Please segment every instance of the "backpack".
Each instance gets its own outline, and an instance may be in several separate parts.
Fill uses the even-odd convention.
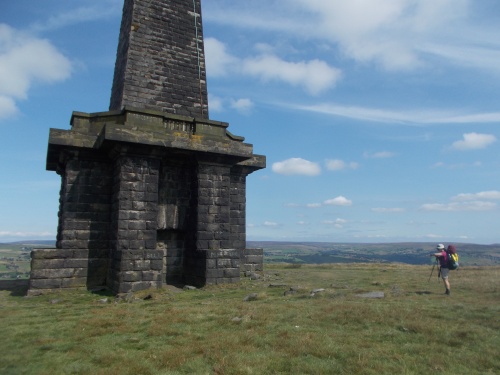
[[[459,261],[458,263],[459,258],[458,254],[454,245],[449,245],[446,251],[447,255],[447,268],[451,270],[456,270],[459,266]]]

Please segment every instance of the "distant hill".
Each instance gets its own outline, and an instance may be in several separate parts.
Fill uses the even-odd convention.
[[[24,241],[6,242],[4,243],[0,242],[0,249],[24,250],[27,248],[38,248],[36,247],[44,248],[48,247],[50,248],[54,248],[56,244],[56,240],[26,240]]]
[[[335,263],[403,263],[416,265],[423,264],[431,264],[433,260],[428,256],[435,251],[436,243],[422,242],[378,243],[341,243],[319,242],[289,242],[267,241],[247,241],[247,248],[264,248],[265,263],[274,263],[278,262],[312,264]],[[454,243],[458,248],[461,266],[481,266],[500,265],[500,244],[487,245],[464,243]],[[26,240],[0,244],[0,249],[27,250],[38,247],[55,247],[55,240]]]
[[[17,241],[5,243],[0,243],[0,244],[5,245],[13,245],[11,244],[18,245],[40,245],[51,246],[55,246],[56,242],[55,240],[26,240],[22,241]]]
[[[247,248],[264,248],[265,263],[279,262],[312,264],[333,263],[403,263],[416,265],[421,264],[430,264],[434,261],[429,255],[435,251],[436,243],[405,242],[401,243],[336,243],[314,242],[285,242],[263,241],[248,241]],[[454,243],[458,248],[461,266],[484,266],[500,264],[500,244],[485,245],[462,243]]]

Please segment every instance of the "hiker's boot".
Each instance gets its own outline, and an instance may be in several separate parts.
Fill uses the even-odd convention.
[[[450,289],[446,289],[446,290],[445,294],[448,295],[452,294],[451,293]]]

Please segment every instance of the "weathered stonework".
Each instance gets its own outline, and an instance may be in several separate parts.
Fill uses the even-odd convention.
[[[110,110],[118,110],[126,106],[155,110],[160,110],[175,114],[208,119],[208,107],[202,21],[200,0],[171,0],[167,1],[149,0],[125,0],[113,85]]]
[[[59,218],[56,250],[37,249],[32,252],[32,269],[29,293],[34,294],[61,288],[107,288],[116,293],[126,293],[161,286],[167,283],[198,285],[227,283],[240,281],[240,271],[261,271],[263,260],[262,249],[246,249],[246,176],[265,167],[265,157],[253,154],[253,146],[229,132],[227,123],[209,120],[208,111],[200,0],[125,0],[110,107],[110,111],[97,113],[73,112],[70,130],[50,129],[46,168],[61,175]]]
[[[246,249],[246,176],[254,171],[265,167],[265,157],[253,154],[253,147],[227,131],[228,123],[171,115],[163,112],[140,110],[127,107],[120,111],[90,114],[74,112],[70,130],[50,129],[47,169],[57,171],[62,176],[57,244],[57,250],[34,250],[32,258],[32,274],[29,293],[36,294],[41,290],[67,287],[108,288],[116,293],[124,293],[163,285],[167,283],[202,285],[239,281],[239,271],[262,271],[262,251]]]

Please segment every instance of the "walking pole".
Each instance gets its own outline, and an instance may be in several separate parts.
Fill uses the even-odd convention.
[[[436,265],[436,264],[435,262],[432,268],[431,273],[428,281],[429,283],[431,278]]]

